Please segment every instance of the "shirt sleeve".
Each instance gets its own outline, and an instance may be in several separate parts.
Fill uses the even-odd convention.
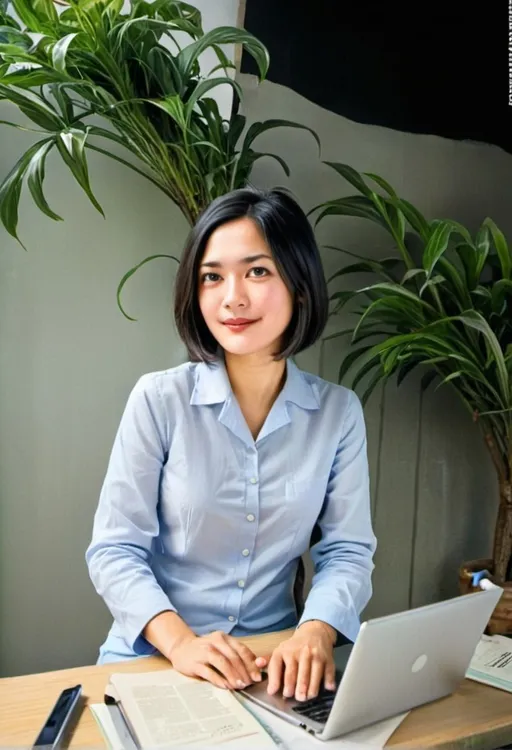
[[[151,566],[152,554],[159,532],[159,524],[157,511],[161,473],[166,459],[168,440],[168,426],[162,399],[155,376],[150,374],[141,377],[130,394],[116,435],[94,520],[92,539],[86,553],[86,560],[92,582],[98,594],[102,597],[131,648],[138,654],[147,653],[151,645],[140,635],[147,623],[155,616],[165,610],[176,611],[154,576]]]
[[[366,430],[362,406],[358,397],[353,391],[349,391],[349,401],[340,439],[329,479],[325,501],[318,522],[321,533],[321,539],[311,547],[311,555],[314,566],[312,583],[299,624],[309,620],[320,620],[326,622],[351,641],[355,641],[360,625],[359,615],[371,598],[372,590],[371,578],[374,567],[373,558],[376,548],[376,539],[373,532],[371,518]]]

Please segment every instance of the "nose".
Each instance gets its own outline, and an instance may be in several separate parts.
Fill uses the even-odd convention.
[[[244,286],[243,281],[238,279],[235,277],[227,278],[223,306],[227,309],[239,309],[247,307],[247,297]]]

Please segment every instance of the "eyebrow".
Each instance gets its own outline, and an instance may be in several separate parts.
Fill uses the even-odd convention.
[[[239,264],[248,264],[264,258],[271,260],[273,260],[273,258],[267,254],[263,253],[249,256],[240,259]],[[210,262],[201,263],[201,267],[217,268],[222,267],[222,263],[219,261],[210,261]]]

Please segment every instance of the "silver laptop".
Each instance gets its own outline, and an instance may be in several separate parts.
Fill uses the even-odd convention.
[[[486,590],[478,591],[433,604],[363,622],[355,643],[336,648],[337,688],[334,692],[322,691],[317,698],[303,702],[283,698],[281,693],[272,696],[268,695],[266,679],[240,691],[241,695],[323,740],[328,740],[409,710],[453,693],[463,680],[479,640],[497,603],[503,592],[502,588],[490,584]]]

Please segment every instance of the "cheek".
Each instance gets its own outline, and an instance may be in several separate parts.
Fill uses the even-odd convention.
[[[199,308],[206,322],[211,319],[214,309],[215,305],[213,295],[207,291],[201,290],[198,295]]]
[[[292,298],[286,287],[280,284],[270,288],[270,284],[265,290],[259,302],[264,306],[267,313],[280,318],[287,318],[291,317],[293,307]]]

